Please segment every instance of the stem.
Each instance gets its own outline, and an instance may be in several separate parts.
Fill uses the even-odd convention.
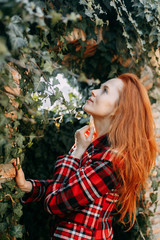
[[[6,194],[5,197],[10,197],[11,201],[12,201],[12,205],[16,204],[15,203],[15,202],[10,194]]]

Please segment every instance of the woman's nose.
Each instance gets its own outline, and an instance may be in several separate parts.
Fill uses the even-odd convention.
[[[91,92],[92,96],[96,97],[96,90],[94,89],[95,90],[91,90]]]

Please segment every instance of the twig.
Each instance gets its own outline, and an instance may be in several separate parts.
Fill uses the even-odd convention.
[[[140,234],[143,240],[145,240],[144,236],[139,226],[137,219],[136,218],[136,222],[139,229]]]
[[[8,197],[6,196],[10,197],[11,200],[13,205],[15,204],[15,202],[10,194],[6,194],[5,197]]]

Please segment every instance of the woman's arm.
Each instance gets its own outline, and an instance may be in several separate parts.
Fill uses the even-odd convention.
[[[75,173],[75,171],[79,168],[80,160],[77,158],[75,158],[70,155],[63,155],[58,157],[55,166],[54,175],[53,179],[42,180],[38,180],[30,179],[26,180],[25,177],[24,173],[22,169],[19,164],[19,159],[17,159],[17,164],[14,162],[13,164],[16,170],[16,175],[15,180],[17,185],[20,189],[26,193],[22,199],[22,202],[25,203],[35,201],[41,201],[43,198],[45,194],[47,188],[49,184],[54,184],[56,188],[57,184],[55,183],[65,181],[70,176]]]
[[[79,168],[80,162],[79,158],[76,158],[70,155],[63,155],[58,157],[55,166],[54,175],[53,179],[42,180],[38,180],[30,179],[26,180],[25,177],[24,173],[22,169],[19,164],[19,159],[17,159],[17,165],[15,161],[13,164],[16,170],[16,178],[15,176],[16,183],[19,188],[26,193],[22,199],[22,202],[25,203],[35,201],[39,201],[43,199],[44,195],[49,184],[54,184],[55,182],[55,188],[57,182],[62,182],[66,180],[70,176],[75,173],[78,168]],[[73,153],[78,156],[80,157],[79,155],[79,151],[77,155],[76,152],[71,150],[71,154]]]
[[[16,170],[16,174],[15,179],[17,185],[20,189],[26,193],[22,199],[22,202],[26,202],[26,199],[29,199],[29,201],[39,201],[44,197],[47,187],[51,182],[53,185],[53,180],[36,180],[30,179],[26,180],[25,177],[24,173],[19,163],[19,158],[17,158],[17,159],[13,164]]]
[[[16,161],[13,162],[13,166],[15,167],[16,173],[15,180],[18,187],[23,191],[27,193],[31,192],[32,188],[32,186],[31,182],[26,180],[25,177],[24,173],[20,165],[19,158],[17,158]]]
[[[54,178],[50,180],[51,179],[43,180],[34,180],[32,179],[26,180],[24,174],[23,170],[18,168],[19,163],[19,159],[17,159],[17,165],[14,161],[14,164],[13,164],[16,169],[16,176],[15,178],[17,185],[21,190],[29,194],[27,194],[23,197],[22,202],[27,203],[25,202],[39,201],[43,198],[46,191],[46,189],[50,184],[54,184],[54,187],[57,188],[57,182],[62,182],[66,180],[70,176],[75,173],[75,171],[79,168],[80,160],[79,160],[82,156],[92,139],[93,131],[91,130],[88,138],[84,137],[84,133],[88,127],[89,126],[85,126],[77,131],[75,134],[75,143],[74,147],[72,147],[69,153],[72,155],[65,155],[58,157],[57,161],[56,161]]]

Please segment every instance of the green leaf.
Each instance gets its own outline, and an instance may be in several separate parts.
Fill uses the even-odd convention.
[[[63,94],[62,93],[57,86],[55,89],[54,87],[54,91],[56,91],[56,95],[57,99],[60,99],[62,97],[63,99]]]
[[[6,140],[5,140],[3,135],[1,133],[0,138],[0,147],[4,145],[6,142]]]
[[[38,5],[36,8],[36,16],[38,16],[40,18],[44,16],[44,14],[40,7]]]
[[[12,147],[12,144],[11,143],[7,143],[5,146],[5,154],[7,161],[9,160]]]
[[[45,8],[46,6],[44,2],[42,1],[36,1],[36,5],[40,7],[41,8]]]
[[[11,41],[13,49],[13,50],[17,50],[19,48],[26,47],[27,43],[23,38],[19,37],[12,37],[12,41]]]
[[[36,137],[34,133],[32,132],[30,135],[30,139],[32,142],[35,137]]]
[[[6,203],[1,202],[0,205],[0,213],[2,217],[7,211],[7,207],[8,209],[9,205],[10,204]]]
[[[22,153],[22,148],[19,147],[18,150],[17,154],[20,155],[18,154]]]
[[[23,113],[24,112],[20,109],[17,113],[16,111],[17,117],[18,119],[22,119]]]
[[[46,83],[44,82],[39,82],[36,89],[37,92],[44,92],[46,87]]]
[[[63,98],[63,94],[62,93],[58,88],[57,86],[54,90],[55,90],[55,94],[53,95],[51,95],[49,96],[50,100],[52,106],[56,100],[61,100],[59,99]]]
[[[40,46],[40,42],[37,35],[28,35],[29,41],[29,47],[38,49]]]
[[[85,15],[89,17],[89,18],[93,18],[93,13],[95,12],[88,9],[85,9]]]
[[[10,234],[12,237],[21,238],[22,238],[23,234],[23,232],[22,234],[23,229],[22,225],[18,224],[15,226],[11,226]]]
[[[48,61],[44,64],[43,69],[45,72],[49,72],[50,74],[51,75],[53,71],[53,66],[52,62]]]
[[[69,21],[69,20],[74,22],[78,20],[80,17],[80,15],[73,12],[69,14],[68,13],[67,17],[64,17],[66,18],[62,21],[67,22]],[[86,14],[86,11],[85,12]]]
[[[28,144],[29,149],[33,144],[33,142],[29,141]]]
[[[118,66],[116,65],[112,65],[111,68],[111,70],[108,76],[108,78],[110,78],[114,77],[114,76],[117,72]]]
[[[32,97],[35,102],[38,101],[39,97],[37,93],[38,92],[35,92]]]
[[[15,181],[13,180],[5,183],[2,183],[3,188],[6,189],[7,189],[7,192],[9,188],[11,191],[14,190],[15,186]],[[9,197],[9,199],[10,199],[10,198]]]
[[[81,72],[78,78],[78,81],[81,82],[88,82],[88,80],[86,76],[83,72]]]
[[[22,19],[19,17],[21,16],[15,15],[11,18],[12,24],[16,24],[22,22]]]
[[[153,216],[154,216],[154,213],[150,210],[148,210],[148,214],[146,215]]]
[[[20,134],[19,134],[15,137],[15,141],[20,148],[24,147],[23,146],[23,142],[25,139],[25,137]]]
[[[158,181],[154,180],[153,179],[152,184],[153,191],[157,191],[159,186],[158,180],[156,180]]]
[[[5,222],[1,222],[0,225],[0,233],[3,233],[7,228],[7,223]]]
[[[126,44],[128,49],[133,49],[132,45],[128,42]]]
[[[75,96],[71,91],[68,95],[69,97],[69,101],[71,101],[74,96],[75,98]]]
[[[110,1],[110,6],[114,7],[116,10],[116,6],[115,1]]]
[[[151,193],[150,196],[150,198],[152,202],[153,203],[157,201],[158,193]]]
[[[57,55],[62,61],[64,56],[62,53],[58,53]]]
[[[153,16],[150,14],[146,14],[145,16],[148,22],[152,21],[153,20]]]
[[[8,49],[6,45],[5,41],[1,36],[0,39],[0,55],[6,55],[4,54],[8,53]]]
[[[59,21],[61,20],[62,15],[61,14],[56,12],[57,11],[51,11],[50,14],[52,18],[52,24],[54,25]]]
[[[0,127],[2,127],[6,125],[9,121],[9,119],[8,119],[2,114],[0,114]]]
[[[149,37],[150,43],[154,43],[152,42],[156,41],[157,37],[154,35],[152,35]]]
[[[57,78],[53,77],[52,84],[54,86],[60,84]]]
[[[103,26],[103,20],[96,16],[95,15],[96,26]]]
[[[14,207],[13,212],[20,218],[23,214],[22,207],[19,206],[15,208]]]
[[[57,99],[56,95],[51,95],[49,96],[50,100],[52,106]]]
[[[14,36],[17,37],[15,36],[23,38],[23,33],[22,28],[21,28],[16,24],[12,22],[8,25],[9,32],[8,33],[10,37],[13,36]]]
[[[87,6],[89,4],[85,1],[87,0],[80,0],[79,3],[79,4]]]
[[[16,129],[20,124],[20,122],[18,121],[14,121],[14,128]]]
[[[16,193],[15,191],[14,197],[20,199],[18,198],[22,198],[24,196],[25,192],[24,192],[18,188],[17,187]],[[21,207],[22,210],[22,205],[20,205]]]
[[[0,103],[2,106],[6,108],[7,107],[9,103],[9,99],[7,95],[3,94],[1,95],[0,96]]]

